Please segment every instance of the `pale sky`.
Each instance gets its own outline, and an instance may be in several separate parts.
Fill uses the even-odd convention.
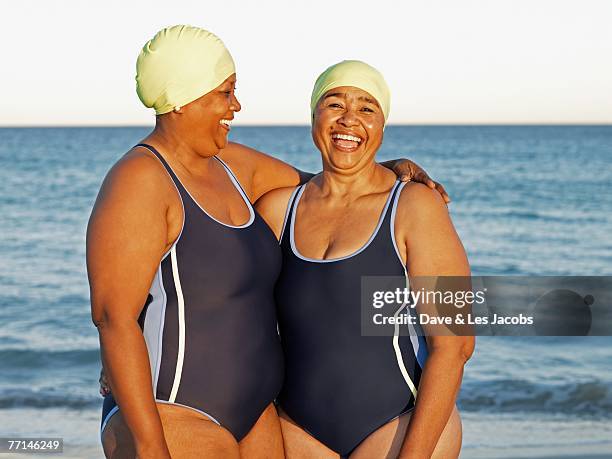
[[[136,58],[143,44],[162,27],[182,23],[205,27],[221,37],[237,62],[238,96],[244,109],[236,116],[236,124],[308,124],[310,91],[317,75],[330,65],[344,59],[361,59],[377,67],[385,76],[392,90],[390,123],[612,123],[612,0],[451,0],[393,1],[389,0],[259,1],[167,1],[0,0],[1,86],[0,125],[132,125],[153,124],[153,113],[141,105],[136,95],[134,77]]]

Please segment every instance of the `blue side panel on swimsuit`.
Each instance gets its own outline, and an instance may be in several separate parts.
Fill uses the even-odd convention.
[[[161,155],[149,145],[140,145],[152,152],[166,168],[180,195],[184,211],[184,224],[179,238],[162,260],[152,283],[146,308],[140,318],[151,365],[152,385],[157,402],[181,405],[199,411],[230,431],[239,442],[248,433],[264,410],[276,397],[281,389],[283,374],[283,356],[277,329],[273,291],[281,266],[281,255],[276,238],[265,222],[255,211],[229,168],[219,160],[249,208],[250,218],[244,225],[232,226],[218,221],[205,212],[191,196]],[[104,404],[106,414],[111,411],[114,401],[107,397]]]
[[[159,324],[159,335],[157,336],[158,350],[161,343],[161,357],[159,363],[159,370],[157,371],[156,398],[160,400],[169,400],[179,353],[179,308],[175,281],[174,283],[170,256],[166,256],[161,263],[161,276],[163,288],[163,300],[165,300],[163,313],[163,323]],[[159,293],[155,298],[158,303],[161,301]],[[145,324],[148,326],[145,315]]]
[[[333,260],[313,260],[299,254],[294,242],[295,215],[303,187],[297,193],[297,197],[290,201],[282,237],[283,268],[276,289],[276,295],[279,327],[286,363],[285,382],[279,398],[280,405],[295,422],[321,442],[342,455],[348,455],[371,433],[394,418],[414,408],[415,396],[409,383],[418,388],[424,357],[424,343],[415,336],[401,336],[397,337],[399,352],[395,350],[393,337],[361,336],[361,276],[401,276],[403,284],[396,287],[405,287],[405,269],[398,257],[392,238],[393,221],[389,207],[396,205],[401,187],[395,182],[374,234],[360,250],[351,255]],[[422,360],[416,358],[420,350]]]
[[[102,411],[101,425],[101,429],[103,429],[106,423],[110,417],[111,413],[117,406],[115,401],[112,395],[108,395],[104,397]]]

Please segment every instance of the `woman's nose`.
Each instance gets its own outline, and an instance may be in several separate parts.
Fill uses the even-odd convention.
[[[339,118],[338,123],[343,125],[344,126],[354,126],[358,124],[358,121],[355,113],[351,110],[346,110],[343,115]]]
[[[232,100],[229,108],[235,112],[239,112],[241,109],[241,105],[236,96],[234,95],[232,95]]]

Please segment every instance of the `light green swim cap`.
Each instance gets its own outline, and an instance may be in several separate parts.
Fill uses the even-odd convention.
[[[235,64],[229,52],[223,43],[217,36],[206,30],[188,25],[177,25],[172,27],[164,28],[145,44],[137,60],[136,71],[137,94],[144,105],[155,109],[156,114],[160,115],[171,111],[176,107],[181,107],[195,100],[214,89],[235,72]]]
[[[311,116],[313,115],[319,99],[329,90],[337,87],[346,86],[356,87],[367,92],[375,98],[379,104],[384,114],[385,122],[387,121],[390,109],[390,90],[381,73],[373,67],[361,61],[355,60],[345,60],[328,68],[317,78],[312,92],[310,105],[311,109]]]

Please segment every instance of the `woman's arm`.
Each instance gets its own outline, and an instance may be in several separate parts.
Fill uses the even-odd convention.
[[[146,299],[155,272],[167,244],[167,226],[166,221],[167,201],[160,192],[160,167],[143,155],[127,155],[110,171],[103,184],[90,218],[87,233],[87,264],[91,295],[92,319],[99,332],[103,364],[115,398],[133,437],[138,456],[150,458],[170,458],[153,395],[148,354],[142,332],[137,321]]]
[[[218,154],[239,176],[240,181],[253,203],[262,196],[273,189],[296,186],[308,181],[314,174],[298,170],[292,166],[276,158],[246,146],[230,141],[226,147]],[[423,183],[439,192],[447,203],[451,201],[442,185],[432,180],[422,168],[412,161],[405,159],[399,159],[380,163],[384,166],[392,170],[404,181],[412,180]]]
[[[418,290],[419,281],[418,276],[470,276],[470,270],[466,254],[452,223],[444,202],[438,194],[420,184],[406,184],[398,203],[397,220],[400,236],[397,241],[402,241],[400,250],[405,256],[413,289]],[[474,345],[474,337],[466,336],[427,336],[428,357],[421,376],[415,410],[412,416],[401,452],[400,458],[430,458],[453,409],[462,379],[464,365],[473,353]]]
[[[232,169],[238,173],[240,181],[253,203],[269,191],[280,188],[296,186],[309,180],[314,175],[301,171],[278,159],[249,147],[230,141],[226,147],[218,154]]]
[[[451,202],[451,200],[443,185],[431,179],[425,170],[411,160],[403,158],[405,159],[394,159],[379,163],[388,169],[394,171],[401,181],[412,181],[424,184],[430,188],[437,190],[447,204]]]
[[[287,187],[270,191],[260,198],[255,204],[255,208],[274,233],[277,239],[280,240],[289,200],[296,187]]]

